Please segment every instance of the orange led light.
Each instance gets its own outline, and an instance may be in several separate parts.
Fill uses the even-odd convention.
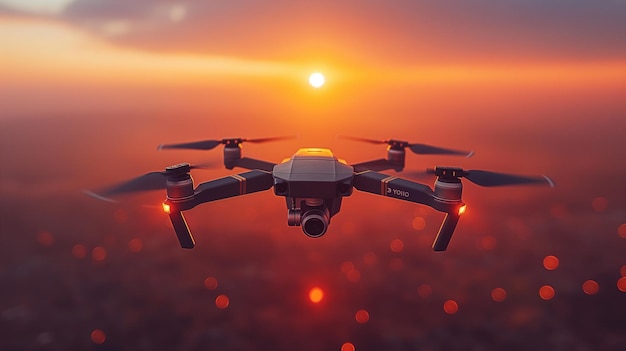
[[[314,303],[318,303],[323,299],[324,295],[324,293],[322,289],[318,287],[315,287],[311,289],[309,293],[309,297],[310,301]]]
[[[463,206],[459,207],[458,211],[458,215],[461,215],[465,213],[466,209],[466,205],[461,205]]]
[[[164,212],[168,214],[172,213],[171,212],[171,208],[170,205],[166,203],[162,203],[162,207]]]

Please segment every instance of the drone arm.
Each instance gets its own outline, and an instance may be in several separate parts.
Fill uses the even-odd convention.
[[[418,183],[371,171],[366,171],[354,174],[353,184],[355,188],[361,191],[394,198],[406,201],[423,204],[434,208],[441,211],[441,207],[435,202],[434,193],[428,186]]]
[[[254,159],[252,158],[245,157],[238,159],[234,162],[234,166],[246,169],[253,170],[262,170],[268,172],[272,172],[275,164],[270,162]]]
[[[218,200],[242,195],[270,189],[274,183],[272,174],[261,170],[254,170],[247,172],[233,175],[203,183],[196,188],[193,200],[193,207],[199,204]]]

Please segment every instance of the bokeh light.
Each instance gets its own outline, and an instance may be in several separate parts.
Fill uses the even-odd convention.
[[[402,252],[404,249],[404,244],[402,240],[400,239],[393,239],[390,244],[390,248],[392,252],[397,253]]]
[[[432,289],[430,285],[428,284],[422,284],[418,287],[417,292],[418,290],[418,295],[422,298],[426,298],[430,297],[432,293]]]
[[[101,262],[105,260],[107,256],[107,252],[105,248],[98,246],[99,247],[95,247],[92,251],[92,257],[93,261],[97,262]]]
[[[324,293],[322,289],[318,287],[313,287],[309,292],[309,297],[310,301],[314,303],[318,303],[321,302],[324,296]]]
[[[626,239],[626,223],[622,223],[618,228],[618,235],[622,238]]]
[[[586,280],[582,285],[582,289],[584,293],[588,295],[592,295],[597,294],[599,290],[599,286],[597,282],[593,280]]]
[[[54,238],[50,232],[46,231],[42,231],[37,234],[37,241],[40,245],[45,246],[51,246],[54,242]]]
[[[131,252],[137,253],[141,251],[143,247],[143,243],[141,239],[139,238],[134,238],[130,240],[128,246]]]
[[[422,230],[425,228],[426,224],[426,222],[424,218],[420,216],[416,216],[412,221],[412,227],[416,230]]]
[[[458,311],[458,304],[456,301],[452,300],[448,300],[444,302],[443,308],[445,312],[446,313],[451,315],[457,313]]]
[[[539,290],[539,296],[544,300],[551,300],[555,295],[555,291],[553,287],[549,285],[543,285]]]
[[[550,255],[548,256],[546,256],[543,260],[543,264],[544,268],[551,271],[557,269],[559,265],[559,260],[556,256]]]
[[[204,280],[204,285],[206,289],[210,290],[214,290],[217,288],[218,284],[217,278],[210,276]]]
[[[325,82],[325,78],[324,75],[318,72],[314,72],[316,73],[312,73],[309,77],[309,84],[315,88],[319,88],[323,86]]]
[[[349,272],[346,274],[348,281],[354,283],[358,282],[361,278],[361,275],[359,271],[355,269],[354,269]]]
[[[626,275],[626,265],[623,265],[620,270],[620,275],[621,273],[622,277],[625,277]]]
[[[357,311],[355,315],[355,318],[358,323],[363,324],[367,323],[369,320],[369,314],[366,310],[360,309],[362,310]]]
[[[599,196],[601,197],[597,197],[592,200],[592,207],[594,211],[599,212],[604,212],[608,207],[608,200],[604,197]]]
[[[622,277],[617,281],[617,285],[618,289],[622,292],[626,292],[626,277]]]
[[[348,342],[345,342],[341,347],[341,351],[355,351],[355,347],[352,343]]]
[[[353,263],[349,261],[345,261],[347,262],[343,262],[341,266],[341,270],[344,274],[348,274],[350,272],[355,269],[355,267]]]
[[[491,293],[491,298],[492,296],[493,301],[497,302],[501,302],[505,300],[507,295],[506,290],[502,288],[494,288]]]
[[[84,259],[87,255],[87,249],[84,245],[80,244],[75,244],[72,248],[72,256],[78,259]]]
[[[226,309],[229,305],[229,300],[228,296],[224,295],[220,295],[216,297],[215,303],[218,308],[222,309]]]
[[[98,344],[102,344],[105,342],[106,338],[106,336],[104,332],[100,329],[94,329],[91,334],[90,336],[93,343]]]

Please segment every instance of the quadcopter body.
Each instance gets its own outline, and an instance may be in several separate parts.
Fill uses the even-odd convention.
[[[462,177],[482,186],[493,186],[523,184],[544,184],[553,186],[552,180],[544,176],[523,176],[485,171],[466,171],[460,168],[437,167],[426,172],[437,176],[433,189],[424,184],[380,173],[385,170],[403,171],[405,163],[405,148],[420,154],[462,155],[470,157],[473,153],[393,140],[380,141],[360,138],[351,138],[360,141],[388,144],[386,158],[351,165],[335,156],[328,148],[301,148],[291,157],[278,164],[242,156],[241,143],[246,142],[264,142],[283,138],[250,139],[235,138],[178,144],[162,145],[158,149],[195,149],[208,150],[224,144],[224,165],[228,170],[238,167],[250,170],[205,182],[195,187],[189,171],[200,167],[184,163],[168,167],[162,172],[152,172],[102,191],[105,196],[138,191],[165,189],[167,194],[162,208],[169,216],[182,248],[193,248],[195,243],[182,213],[204,203],[272,189],[276,196],[284,197],[287,208],[287,223],[291,226],[301,226],[305,235],[315,238],[320,237],[326,233],[332,217],[340,211],[343,198],[351,195],[354,189],[365,192],[428,206],[445,214],[443,222],[433,244],[434,251],[445,251],[459,220],[465,209],[465,204],[462,200]],[[104,196],[89,193],[99,198]]]

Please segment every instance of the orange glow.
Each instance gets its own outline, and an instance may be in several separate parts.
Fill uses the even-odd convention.
[[[456,301],[452,300],[448,300],[444,302],[443,308],[445,312],[446,313],[451,315],[457,313],[458,311],[458,305]]]
[[[544,285],[539,289],[539,293],[540,297],[544,300],[550,300],[555,296],[555,292],[554,288],[549,285]]]
[[[83,245],[81,244],[77,244],[72,247],[72,254],[75,258],[79,259],[83,259],[86,257],[87,253],[87,248]]]
[[[355,351],[355,347],[352,343],[346,342],[341,347],[341,351]]]
[[[544,258],[543,263],[544,268],[551,271],[557,269],[559,265],[559,259],[555,256],[549,255]]]
[[[143,243],[141,239],[137,238],[134,238],[130,240],[128,245],[131,252],[137,253],[141,251],[143,247]]]
[[[402,252],[404,249],[404,244],[402,240],[398,239],[393,239],[390,244],[390,248],[392,252],[397,253]]]
[[[466,209],[466,205],[462,205],[458,210],[458,215],[461,215],[465,213]]]
[[[45,246],[51,246],[54,242],[54,238],[51,233],[47,232],[48,231],[44,231],[37,234],[37,240],[40,245]]]
[[[419,231],[420,230],[424,229],[426,225],[426,222],[424,218],[419,216],[418,216],[414,218],[412,222],[412,226],[414,229]]]
[[[418,287],[418,295],[422,298],[426,298],[430,297],[432,293],[432,289],[430,285],[428,284],[423,284]]]
[[[593,280],[588,280],[583,283],[582,288],[585,294],[589,295],[593,295],[599,292],[599,286],[597,282]]]
[[[225,295],[218,295],[215,301],[216,306],[221,309],[226,309],[229,305],[229,298]]]
[[[92,251],[92,259],[97,262],[101,262],[105,260],[107,255],[106,249],[102,247],[98,246],[99,247],[95,247]]]
[[[91,339],[93,343],[98,344],[102,344],[104,343],[106,339],[106,335],[105,334],[102,330],[98,329],[96,329],[92,331],[91,335]]]
[[[618,289],[622,292],[626,292],[626,277],[622,277],[617,281],[617,285]]]
[[[618,235],[622,238],[626,239],[626,223],[622,223],[618,228]]]
[[[164,212],[168,214],[172,213],[171,212],[171,208],[170,205],[166,203],[162,203],[162,207]]]
[[[494,288],[491,293],[491,298],[492,296],[493,301],[497,302],[501,302],[505,300],[507,295],[506,290],[502,288]]]
[[[323,299],[324,295],[324,293],[322,289],[318,287],[315,287],[311,289],[309,293],[309,297],[310,301],[314,303],[318,303]]]
[[[210,290],[214,290],[217,288],[218,284],[218,282],[216,278],[209,276],[204,281],[204,285],[206,289]]]
[[[356,321],[361,324],[364,324],[368,322],[369,320],[369,313],[365,310],[360,310],[356,312],[355,317]]]
[[[314,72],[316,73],[312,73],[309,77],[309,83],[312,87],[317,88],[319,88],[323,86],[325,82],[325,78],[324,75],[318,72]]]

